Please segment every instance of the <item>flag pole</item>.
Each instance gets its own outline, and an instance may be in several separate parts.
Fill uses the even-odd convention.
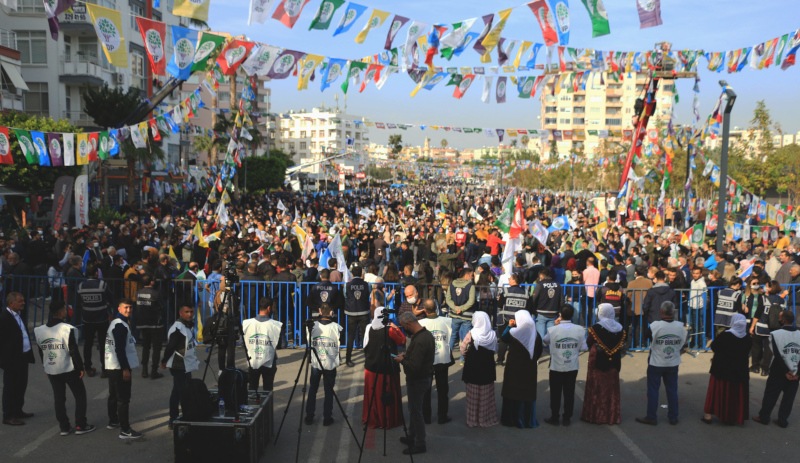
[[[718,204],[718,215],[716,237],[716,252],[722,254],[725,236],[726,208],[728,187],[727,186],[728,156],[730,132],[730,115],[737,97],[737,95],[724,79],[719,81],[727,98],[726,106],[723,115],[722,141],[720,167],[720,180]],[[721,228],[718,224],[724,224]]]

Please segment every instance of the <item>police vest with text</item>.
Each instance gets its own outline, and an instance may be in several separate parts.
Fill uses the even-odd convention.
[[[451,307],[450,315],[454,318],[465,319],[471,320],[472,319],[475,306],[475,300],[470,300],[469,294],[474,285],[471,281],[463,287],[456,287],[452,282],[450,286],[450,296],[456,306],[463,306],[468,304],[470,305],[459,314],[455,314],[454,307]]]
[[[733,315],[737,314],[736,305],[741,297],[741,291],[728,288],[726,288],[719,291],[717,295],[717,302],[714,317],[714,326],[730,327]]]
[[[529,298],[526,288],[518,286],[511,286],[505,289],[504,303],[500,311],[498,311],[497,324],[502,325],[514,318],[515,313],[520,310],[525,310],[528,308]]]
[[[243,328],[245,340],[245,344],[250,360],[250,364],[253,369],[257,369],[261,367],[272,368],[275,362],[275,349],[279,343],[280,339],[280,334],[283,324],[275,320],[260,321],[254,318],[243,321]]]
[[[370,296],[370,288],[368,283],[359,278],[353,278],[346,286],[346,293],[345,314],[349,316],[365,316],[370,314],[370,304],[369,300]]]
[[[70,372],[74,370],[74,366],[69,351],[69,339],[72,332],[76,328],[66,323],[60,323],[52,327],[44,325],[39,326],[34,329],[34,334],[38,345],[42,351],[43,366],[46,374],[51,375],[57,375]]]

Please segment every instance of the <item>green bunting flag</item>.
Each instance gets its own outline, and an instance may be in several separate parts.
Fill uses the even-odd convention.
[[[31,135],[29,131],[18,129],[14,129],[14,133],[17,139],[20,149],[21,149],[28,164],[33,165],[38,165],[38,157],[32,141]]]
[[[330,26],[334,13],[344,4],[344,0],[324,0],[321,4],[309,27],[309,30],[315,29],[318,30],[327,30]]]
[[[198,42],[193,61],[191,73],[199,71],[206,71],[214,63],[226,40],[225,37],[205,32],[203,32]]]
[[[360,73],[366,69],[367,63],[355,61],[350,61],[350,63],[347,76],[344,82],[341,86],[343,92],[346,94],[348,90],[349,84],[351,80],[355,80],[354,84],[359,83],[360,79]]]
[[[589,13],[592,24],[592,36],[597,37],[610,34],[610,27],[606,9],[603,3],[603,0],[581,0]]]
[[[516,188],[513,188],[508,195],[500,212],[494,224],[498,228],[505,233],[509,233],[514,213],[515,204]]]

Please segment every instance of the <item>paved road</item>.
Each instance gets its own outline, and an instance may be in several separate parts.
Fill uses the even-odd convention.
[[[635,461],[639,463],[683,460],[740,461],[795,461],[799,450],[800,409],[796,407],[789,429],[759,425],[750,421],[741,427],[703,424],[700,420],[707,384],[711,354],[700,354],[696,359],[685,355],[680,375],[680,425],[670,427],[666,422],[666,409],[660,410],[661,424],[654,427],[637,424],[633,417],[643,416],[646,402],[645,381],[646,353],[624,358],[622,376],[623,423],[618,426],[594,426],[579,421],[586,357],[582,357],[576,404],[576,416],[570,428],[545,425],[533,430],[519,430],[497,426],[487,429],[472,429],[465,426],[465,395],[458,364],[451,368],[451,424],[429,426],[428,454],[415,456],[416,461],[486,462],[488,458],[564,461]],[[58,461],[62,463],[102,461],[110,457],[114,462],[172,461],[172,440],[167,425],[168,414],[167,403],[172,380],[167,376],[157,380],[143,379],[137,374],[134,379],[131,418],[134,429],[145,433],[145,438],[133,443],[117,439],[117,431],[105,430],[107,383],[98,377],[85,379],[89,400],[89,420],[100,428],[89,435],[61,437],[52,409],[51,390],[39,363],[31,368],[25,410],[37,414],[23,427],[0,426],[0,461]],[[314,425],[302,428],[300,461],[349,462],[357,460],[359,450],[339,411],[335,409],[335,425],[323,428],[319,418]],[[363,387],[363,369],[343,366],[339,370],[336,390],[360,440],[363,432],[360,423]],[[276,379],[275,428],[279,425],[303,355],[301,350],[283,350]],[[298,421],[301,416],[299,395],[295,395],[277,446],[269,446],[267,455],[261,461],[293,461],[298,438]],[[403,430],[393,429],[387,433],[387,458],[383,458],[383,431],[367,433],[363,462],[408,461],[398,440]],[[537,416],[541,422],[548,414],[547,364],[539,366],[539,396]],[[751,380],[751,414],[758,411],[766,379],[754,376]],[[502,379],[502,370],[499,366],[497,378]],[[206,383],[214,384],[210,373]],[[68,398],[68,410],[72,410],[72,401]],[[500,406],[499,383],[496,388]]]

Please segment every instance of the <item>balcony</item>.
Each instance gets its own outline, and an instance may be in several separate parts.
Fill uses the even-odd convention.
[[[62,114],[62,118],[68,120],[72,124],[78,127],[97,127],[93,119],[87,114],[81,111],[64,111]]]
[[[0,46],[14,50],[18,50],[17,45],[17,37],[15,32],[8,30],[4,29],[0,29]]]
[[[89,32],[94,32],[94,28],[92,24],[85,4],[76,4],[71,8],[72,12],[65,12],[59,21],[60,25],[60,30],[66,35],[76,34],[79,35],[84,35]]]
[[[70,56],[66,56],[61,59],[59,67],[59,82],[67,84],[86,84],[94,86],[101,86],[107,81],[103,76],[110,76],[110,72],[103,68],[99,63],[99,59],[91,57],[79,56],[77,60]]]
[[[4,110],[8,110],[23,111],[23,99],[22,95],[10,92],[6,90],[2,90],[0,93],[0,109]]]

